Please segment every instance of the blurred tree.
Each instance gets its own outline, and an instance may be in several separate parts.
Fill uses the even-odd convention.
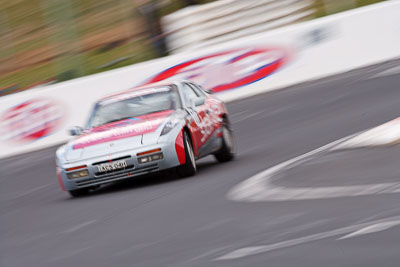
[[[196,5],[200,4],[200,1],[199,0],[182,0],[185,7],[186,6]]]
[[[79,37],[76,32],[74,10],[70,1],[47,0],[43,0],[42,4],[47,21],[47,27],[50,27],[52,31],[52,40],[57,50],[57,57],[55,61],[55,65],[57,76],[57,80],[66,80],[81,76],[84,74],[80,58]]]
[[[0,13],[0,43],[2,48],[0,51],[0,63],[4,60],[9,57],[12,57],[13,60],[11,61],[14,66],[13,66],[16,70],[18,67],[18,62],[16,58],[15,59],[16,52],[15,54],[15,49],[13,46],[13,41],[10,33],[12,30],[11,26],[9,25],[7,12],[3,11],[1,12]],[[8,65],[4,64],[0,64],[0,73],[1,73],[7,69]]]
[[[162,30],[161,23],[161,18],[160,13],[159,6],[156,1],[151,1],[142,5],[138,8],[140,13],[144,16],[153,47],[157,53],[157,55],[161,57],[167,55],[167,48],[164,35]]]

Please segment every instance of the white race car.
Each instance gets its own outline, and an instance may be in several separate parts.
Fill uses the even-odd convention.
[[[57,175],[62,189],[67,191],[73,196],[79,196],[100,185],[162,170],[175,168],[180,176],[190,176],[196,174],[196,159],[212,154],[221,162],[232,160],[235,153],[235,145],[226,108],[223,102],[197,85],[189,81],[176,82],[152,84],[136,88],[104,98],[96,103],[85,128],[75,127],[69,130],[76,138],[58,149],[56,153]]]

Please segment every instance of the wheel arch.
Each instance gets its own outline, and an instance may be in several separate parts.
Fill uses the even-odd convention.
[[[221,117],[223,121],[224,122],[226,122],[229,126],[230,124],[229,115],[227,113],[223,113],[221,116]]]
[[[185,125],[182,130],[184,132],[186,132],[189,138],[195,154],[196,156],[198,155],[197,152],[197,147],[193,140],[192,132],[190,130],[188,126],[189,125]]]

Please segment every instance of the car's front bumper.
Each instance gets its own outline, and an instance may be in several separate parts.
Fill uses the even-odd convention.
[[[153,145],[145,146],[135,149],[120,152],[84,160],[71,163],[67,163],[62,166],[58,166],[58,171],[59,179],[62,184],[61,186],[66,190],[74,190],[99,185],[131,178],[175,167],[179,165],[180,166],[175,147],[175,143],[160,143]],[[127,167],[124,169],[101,173],[98,170],[97,165],[102,162],[115,161],[115,160],[124,159],[127,163]],[[163,154],[162,159],[145,163],[139,163],[136,155],[141,152],[155,149],[160,147]],[[71,179],[67,177],[68,172],[65,170],[75,166],[80,166],[85,164],[90,176]]]

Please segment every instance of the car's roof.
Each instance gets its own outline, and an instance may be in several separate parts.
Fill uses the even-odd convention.
[[[164,87],[165,88],[172,85],[175,85],[182,81],[159,81],[161,82],[157,82],[144,85],[132,88],[127,90],[121,91],[105,97],[99,100],[98,103],[110,102],[111,101],[120,99],[124,99],[136,96],[141,95],[147,94],[159,91],[162,91]],[[152,91],[152,92],[147,91],[146,89],[148,89]]]

